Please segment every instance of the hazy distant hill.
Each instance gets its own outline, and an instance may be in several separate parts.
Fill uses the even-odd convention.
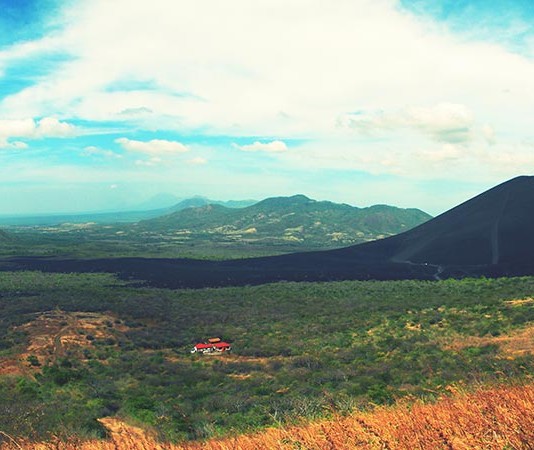
[[[180,198],[173,194],[167,193],[159,193],[142,202],[129,207],[130,210],[135,211],[142,211],[163,209],[168,208],[180,202],[184,198]]]
[[[168,212],[175,212],[194,207],[201,207],[209,205],[218,205],[223,206],[229,208],[242,208],[250,206],[258,202],[255,200],[236,200],[222,201],[212,200],[208,198],[200,196],[196,196],[191,198],[183,200],[172,206],[168,208]]]
[[[238,208],[248,206],[257,202],[254,200],[240,200],[218,201],[208,199],[204,197],[194,197],[180,201],[168,207],[155,209],[145,209],[153,205],[159,204],[156,202],[164,202],[168,205],[170,200],[175,197],[169,194],[168,196],[155,197],[153,201],[149,201],[139,205],[134,209],[127,211],[83,213],[74,213],[26,216],[0,216],[0,225],[15,226],[52,226],[67,223],[72,223],[72,224],[93,222],[97,224],[107,224],[136,222],[157,217],[194,206],[203,206],[211,203],[224,205],[231,208]]]
[[[187,204],[195,207],[178,210],[171,214],[141,222],[136,225],[136,229],[154,232],[187,232],[197,234],[211,234],[215,239],[217,235],[232,236],[244,240],[286,243],[290,242],[323,245],[341,245],[381,238],[403,232],[430,219],[429,215],[418,209],[402,209],[385,205],[378,205],[366,208],[359,208],[344,204],[339,204],[327,201],[316,201],[301,194],[289,197],[269,198],[246,208],[234,209],[218,204],[209,204],[198,206],[204,199],[190,199]],[[183,206],[184,202],[181,202],[178,206]]]
[[[30,259],[17,261],[18,267],[34,270],[73,271],[101,271],[118,272],[125,277],[146,280],[155,285],[170,287],[199,287],[254,284],[282,281],[323,281],[357,279],[420,279],[437,280],[449,277],[484,276],[492,277],[534,275],[534,234],[531,227],[534,222],[534,177],[522,176],[501,184],[406,232],[389,238],[333,250],[295,253],[278,256],[228,261],[194,261],[183,259],[134,258],[87,260],[60,260]],[[270,199],[240,211],[248,220],[257,219],[252,225],[258,230],[262,230],[261,224],[285,226],[297,214],[274,214],[276,210],[284,210],[293,198],[306,221],[300,221],[305,234],[310,216],[316,218],[318,207],[330,211],[328,202],[316,202],[301,196],[287,199]],[[148,226],[175,226],[178,218],[183,218],[185,223],[209,224],[210,216],[231,223],[240,224],[236,213],[216,205],[203,208],[184,210],[182,214],[172,215],[139,224],[140,228]],[[336,205],[344,209],[348,205]]]
[[[0,242],[10,241],[11,240],[11,236],[9,234],[2,230],[0,230]]]
[[[255,203],[257,203],[257,200],[233,200],[223,201],[213,200],[203,196],[194,196],[190,198],[183,199],[171,194],[159,194],[130,209],[133,211],[147,211],[156,210],[168,212],[172,212],[191,207],[198,207],[210,204],[217,204],[232,208],[238,208],[250,206]]]

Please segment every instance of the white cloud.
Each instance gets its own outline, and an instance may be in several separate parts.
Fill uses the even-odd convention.
[[[278,153],[287,151],[287,145],[283,141],[277,140],[272,141],[264,143],[256,140],[253,144],[244,145],[232,144],[233,147],[238,149],[242,151],[251,152],[261,152]]]
[[[25,41],[10,48],[5,47],[0,53],[0,77],[3,73],[4,69],[13,63],[35,56],[46,54],[55,53],[59,50],[63,50],[63,40],[58,36],[47,36],[39,40],[31,41]]]
[[[30,118],[24,119],[0,119],[0,148],[28,148],[26,143],[18,141],[11,141],[12,138],[41,139],[44,138],[62,138],[72,136],[79,132],[78,128],[66,122],[59,121],[58,119],[51,117],[45,117],[37,121]]]
[[[505,164],[499,159],[528,161],[529,149],[514,144],[531,135],[531,122],[534,115],[534,60],[512,53],[498,45],[461,39],[442,27],[404,13],[396,0],[338,0],[332,3],[313,0],[244,0],[191,2],[183,0],[113,0],[76,1],[67,12],[65,28],[51,37],[0,51],[0,71],[14,62],[38,63],[37,56],[65,50],[74,57],[40,78],[35,85],[0,100],[0,116],[6,118],[57,116],[70,119],[135,122],[136,130],[176,130],[199,134],[224,134],[232,136],[278,136],[281,142],[290,138],[316,139],[318,146],[277,147],[285,169],[323,166],[417,177],[430,176],[427,165],[442,171],[446,161],[454,161],[455,168],[442,177],[487,176],[502,169],[524,171],[518,163]],[[132,141],[126,138],[119,142],[127,150],[160,157],[187,149],[177,141],[175,149],[162,151],[154,142]],[[152,80],[160,89],[113,92],[106,88],[118,80]],[[270,142],[237,146],[243,151],[277,151]],[[0,144],[14,146],[9,134],[0,134]],[[160,164],[149,159],[138,164]],[[363,112],[342,116],[347,111]]]
[[[187,161],[188,164],[195,165],[204,165],[208,163],[208,161],[206,158],[200,157],[195,157],[197,158],[193,158]]]
[[[405,128],[419,131],[436,141],[453,143],[458,142],[465,142],[470,140],[474,123],[473,113],[464,105],[447,103],[442,103],[431,107],[410,107],[400,111],[392,113],[377,112],[368,114],[361,112],[354,114],[348,114],[340,118],[338,122],[340,126],[350,128],[366,135]]]
[[[93,156],[109,158],[114,158],[118,159],[122,158],[122,155],[116,153],[110,150],[104,149],[94,146],[88,146],[84,148],[83,153],[86,156]]]
[[[50,137],[67,137],[72,136],[76,134],[76,127],[72,125],[65,122],[62,122],[55,118],[51,117],[46,117],[40,120],[39,120],[35,128],[35,136],[43,138]]]
[[[534,62],[509,53],[497,45],[462,41],[438,26],[434,27],[403,12],[394,0],[338,0],[335,6],[313,0],[261,0],[252,3],[245,0],[232,0],[230,9],[227,3],[156,0],[150,3],[133,0],[78,2],[68,11],[66,28],[50,42],[35,41],[30,50],[17,46],[9,51],[29,56],[52,49],[68,49],[75,57],[56,72],[42,78],[37,85],[6,98],[0,105],[0,113],[38,116],[62,112],[87,120],[127,119],[122,112],[144,110],[135,118],[151,127],[158,127],[158,118],[166,117],[165,126],[188,130],[201,128],[209,132],[238,135],[321,136],[333,132],[336,118],[343,112],[357,109],[394,111],[414,105],[464,102],[484,122],[499,123],[493,118],[504,118],[498,107],[487,108],[488,92],[493,96],[512,86],[518,115],[530,110],[533,98]],[[115,80],[150,80],[162,87],[161,91],[110,92],[107,88]]]
[[[17,119],[7,120],[3,119],[5,120],[0,120],[0,137],[7,139],[11,137],[33,137],[35,134],[36,126],[35,122],[31,119]]]
[[[11,141],[13,142],[8,142],[8,146],[10,146],[15,149],[26,149],[29,147],[27,143],[19,141]]]
[[[152,155],[171,155],[179,153],[183,153],[189,151],[188,147],[181,143],[180,142],[156,139],[149,141],[141,141],[133,140],[123,137],[115,140],[115,142],[121,145],[126,151],[137,152]]]
[[[329,140],[303,143],[292,150],[280,156],[281,164],[294,170],[311,171],[331,170],[345,172],[346,175],[351,171],[369,173],[375,175],[394,175],[409,180],[442,180],[483,183],[488,187],[506,179],[522,174],[534,174],[534,144],[527,140],[517,140],[512,143],[503,143],[501,139],[489,146],[483,135],[475,133],[473,139],[466,143],[453,143],[435,142],[422,136],[415,139],[411,136],[399,135],[393,146],[389,141],[380,139],[358,142],[345,138],[334,141]]]
[[[464,142],[470,140],[472,128],[474,121],[473,113],[464,105],[447,103],[443,103],[430,108],[418,107],[408,109],[406,113],[406,125],[421,131],[437,141],[442,142]]]
[[[454,144],[446,143],[441,146],[441,148],[430,150],[421,151],[417,155],[420,159],[425,160],[430,162],[449,163],[460,159],[466,154],[465,149],[463,149],[459,146]]]
[[[487,124],[483,126],[482,125],[481,132],[486,141],[489,145],[492,145],[496,143],[496,134],[495,129],[491,126]]]
[[[7,139],[0,137],[0,149],[13,149],[18,150],[27,149],[29,145],[24,142],[20,141],[8,141]]]
[[[137,160],[135,161],[135,165],[140,166],[152,167],[160,164],[164,161],[161,158],[157,157],[152,157],[146,160]]]
[[[131,118],[136,117],[149,115],[153,113],[153,111],[146,107],[141,107],[143,106],[139,107],[134,107],[125,109],[119,112],[118,114],[122,116],[133,117]]]

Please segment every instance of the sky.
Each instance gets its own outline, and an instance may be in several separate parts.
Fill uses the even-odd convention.
[[[112,0],[0,0],[0,215],[128,209],[162,192],[184,198],[199,194],[215,199],[255,199],[301,193],[319,200],[329,200],[363,206],[380,203],[419,208],[436,215],[506,179],[534,173],[534,0],[317,0]]]

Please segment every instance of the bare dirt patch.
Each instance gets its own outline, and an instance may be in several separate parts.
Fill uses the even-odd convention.
[[[150,433],[142,428],[131,425],[116,417],[106,417],[106,418],[97,419],[106,429],[109,432],[110,440],[114,445],[116,449],[146,450],[152,448],[156,449],[161,447]]]
[[[514,307],[515,306],[534,305],[534,298],[526,298],[524,299],[518,299],[506,301],[504,302],[506,305]]]
[[[228,374],[229,377],[238,380],[245,380],[250,378],[253,376],[249,373],[245,374]]]
[[[14,358],[0,358],[0,374],[29,374],[40,370],[42,366],[54,362],[59,358],[69,355],[74,355],[83,361],[82,350],[93,346],[94,341],[104,339],[110,339],[114,340],[128,328],[114,317],[108,314],[85,312],[68,312],[57,310],[41,313],[29,322],[16,328],[16,330],[26,333],[28,337],[28,345]],[[33,363],[29,361],[33,358]]]
[[[20,374],[24,372],[23,368],[17,359],[9,358],[0,358],[0,375],[11,375]]]
[[[286,360],[289,358],[287,357],[276,356],[266,357],[244,356],[236,354],[227,354],[225,359],[230,362],[243,362],[254,363],[264,365],[266,365],[271,362],[277,360]]]

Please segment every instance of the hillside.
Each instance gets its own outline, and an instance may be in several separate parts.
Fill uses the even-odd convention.
[[[20,442],[65,439],[73,435],[83,439],[106,438],[104,427],[114,430],[113,418],[157,433],[159,442],[179,442],[251,433],[273,426],[289,428],[298,420],[315,422],[336,414],[345,415],[407,399],[433,400],[450,393],[451,387],[530,381],[534,368],[534,299],[534,278],[468,279],[430,283],[414,281],[307,283],[282,283],[234,288],[177,290],[145,288],[136,282],[122,282],[108,274],[53,274],[35,271],[0,273],[0,430]],[[500,412],[514,421],[521,411],[512,414],[505,397],[490,394],[488,407],[472,414],[469,422],[494,426],[490,419]],[[232,344],[232,352],[209,356],[189,353],[193,345],[215,335]],[[396,428],[387,428],[389,421],[356,415],[385,436]],[[343,424],[361,435],[356,423],[349,421]],[[415,430],[431,433],[426,422]],[[426,414],[414,415],[416,427]],[[298,439],[300,429],[292,429],[293,439]],[[294,448],[326,448],[309,444]],[[517,393],[524,403],[528,393]],[[499,434],[504,428],[491,428]],[[511,424],[499,419],[499,425]]]
[[[332,250],[295,253],[277,256],[228,261],[194,261],[183,259],[129,258],[81,260],[75,259],[49,259],[21,258],[8,262],[13,268],[64,272],[75,271],[101,271],[118,273],[123,277],[145,280],[153,285],[177,288],[258,284],[279,281],[303,281],[417,279],[437,280],[452,277],[481,276],[521,276],[534,274],[534,234],[531,229],[534,218],[534,177],[518,177],[501,184],[406,232],[388,238]],[[238,211],[238,213],[257,212],[261,206],[265,211],[256,224],[246,223],[257,230],[250,235],[258,235],[262,225],[267,229],[274,226],[265,219],[271,216],[270,210],[277,207],[281,212],[276,217],[282,227],[292,224],[293,217],[282,214],[287,200],[271,200]],[[215,206],[209,206],[203,209],[184,210],[189,225],[201,227],[213,224],[212,216],[221,221],[233,218],[236,212]],[[308,211],[326,204],[299,197],[293,198],[301,210]],[[173,215],[159,219],[162,230],[172,222]],[[140,233],[147,224],[156,226],[158,222],[142,222],[137,226]],[[291,230],[284,238],[300,236],[300,231]],[[244,235],[236,232],[233,238],[243,241]],[[220,240],[221,234],[205,234]],[[338,204],[338,211],[348,207]]]
[[[10,226],[31,226],[35,227],[48,226],[53,226],[61,224],[84,224],[88,223],[101,224],[130,223],[155,218],[188,208],[195,207],[204,206],[208,204],[219,204],[231,208],[242,208],[253,204],[257,201],[251,200],[239,200],[219,201],[211,200],[204,197],[196,196],[194,197],[178,201],[170,206],[160,207],[153,207],[158,205],[158,199],[139,204],[128,210],[113,211],[86,213],[78,213],[26,215],[18,215],[14,216],[4,215],[0,216],[0,224]],[[167,197],[167,204],[169,200]]]
[[[365,260],[386,263],[409,265],[414,270],[432,267],[436,268],[445,275],[457,271],[469,271],[487,274],[514,274],[534,273],[531,256],[534,251],[534,235],[531,230],[534,219],[534,176],[520,176],[503,183],[467,201],[431,220],[411,230],[385,240],[347,248],[317,256],[344,258],[356,261]]]
[[[50,256],[88,259],[129,257],[152,258],[177,258],[218,260],[241,259],[331,249],[382,238],[404,231],[427,220],[431,217],[418,209],[402,209],[384,205],[360,208],[325,201],[319,202],[300,195],[290,197],[270,198],[258,203],[251,200],[218,202],[202,197],[195,197],[181,201],[170,208],[159,210],[88,215],[76,215],[23,218],[0,218],[0,224],[7,223],[11,234],[17,237],[17,246],[4,249],[3,256]]]
[[[211,235],[215,240],[218,236],[239,238],[251,242],[290,243],[323,247],[340,246],[382,238],[405,231],[428,220],[432,217],[417,209],[402,209],[384,205],[361,208],[325,201],[315,201],[301,194],[290,197],[270,198],[244,208],[232,209],[219,204],[210,204],[178,210],[171,214],[141,222],[135,225],[135,230],[154,232],[187,232],[198,234]],[[186,204],[196,206],[204,200],[198,198],[196,202],[191,200]]]
[[[80,441],[74,438],[61,442],[33,444],[29,442],[23,442],[25,449],[94,450],[143,450],[149,448],[156,450],[226,450],[230,449],[251,450],[292,450],[297,448],[351,450],[356,448],[366,450],[389,449],[393,450],[432,449],[482,449],[489,450],[516,449],[530,449],[534,436],[534,430],[531,425],[534,420],[534,386],[530,384],[525,386],[505,386],[482,389],[471,393],[457,392],[451,397],[445,397],[433,404],[417,403],[413,405],[407,403],[392,407],[379,408],[372,412],[353,414],[291,427],[273,428],[263,432],[224,439],[214,439],[199,443],[185,443],[176,445],[158,442],[150,433],[136,426],[132,426],[117,418],[104,418],[99,421],[109,430],[110,438],[104,441]],[[0,450],[13,450],[18,448],[15,441],[0,445]]]
[[[388,238],[337,249],[231,261],[193,261],[182,259],[127,258],[94,260],[58,259],[50,260],[30,258],[18,259],[12,267],[56,271],[102,271],[118,273],[125,277],[145,280],[154,285],[170,287],[197,287],[252,284],[259,284],[276,281],[320,281],[358,279],[440,279],[449,277],[482,276],[517,276],[534,274],[534,235],[531,231],[534,215],[534,177],[519,177],[506,182],[407,232]],[[288,203],[295,202],[306,226],[321,213],[330,216],[344,217],[342,211],[351,211],[350,206],[311,201],[302,195],[287,199],[270,199],[239,211],[233,211],[217,206],[185,210],[179,215],[185,226],[212,227],[217,223],[233,220],[234,226],[250,226],[257,230],[250,235],[261,235],[262,230],[282,229],[293,224],[294,216],[287,213]],[[137,227],[140,232],[145,227],[165,227],[176,226],[176,215],[170,215],[154,221],[141,222]],[[304,230],[310,230],[303,225],[303,230],[290,230],[282,238],[305,236]],[[236,239],[243,239],[243,234],[235,233]],[[273,210],[279,211],[275,216]]]
[[[404,233],[385,239],[334,250],[302,254],[285,255],[273,258],[259,258],[255,262],[249,261],[246,266],[248,280],[259,278],[261,273],[273,280],[392,279],[440,279],[450,277],[479,276],[518,276],[534,274],[534,234],[531,229],[534,218],[534,176],[521,176],[507,181]],[[232,277],[241,278],[236,269],[238,264],[229,263],[221,265],[227,279]]]
[[[6,232],[0,229],[0,243],[3,242],[7,242],[12,240],[12,236]]]
[[[501,184],[437,217],[422,226],[391,240],[397,248],[391,256],[392,260],[445,265],[492,265],[527,262],[531,260],[534,247],[534,234],[531,227],[534,222],[534,177],[522,176]]]
[[[209,205],[218,205],[223,206],[227,208],[244,208],[253,205],[258,202],[255,200],[237,200],[219,201],[210,199],[206,197],[199,196],[195,196],[181,201],[172,206],[167,208],[167,212],[175,212],[183,210],[188,208],[195,207],[201,207]]]
[[[534,274],[534,263],[531,256],[534,252],[534,235],[531,230],[534,219],[534,177],[522,175],[488,190],[431,220],[404,233],[382,240],[331,251],[308,254],[305,259],[296,254],[278,257],[277,265],[298,267],[309,278],[320,276],[328,279],[345,277],[362,279],[369,278],[421,278],[438,279],[453,276],[512,276]],[[275,260],[263,260],[260,264],[272,265]]]

